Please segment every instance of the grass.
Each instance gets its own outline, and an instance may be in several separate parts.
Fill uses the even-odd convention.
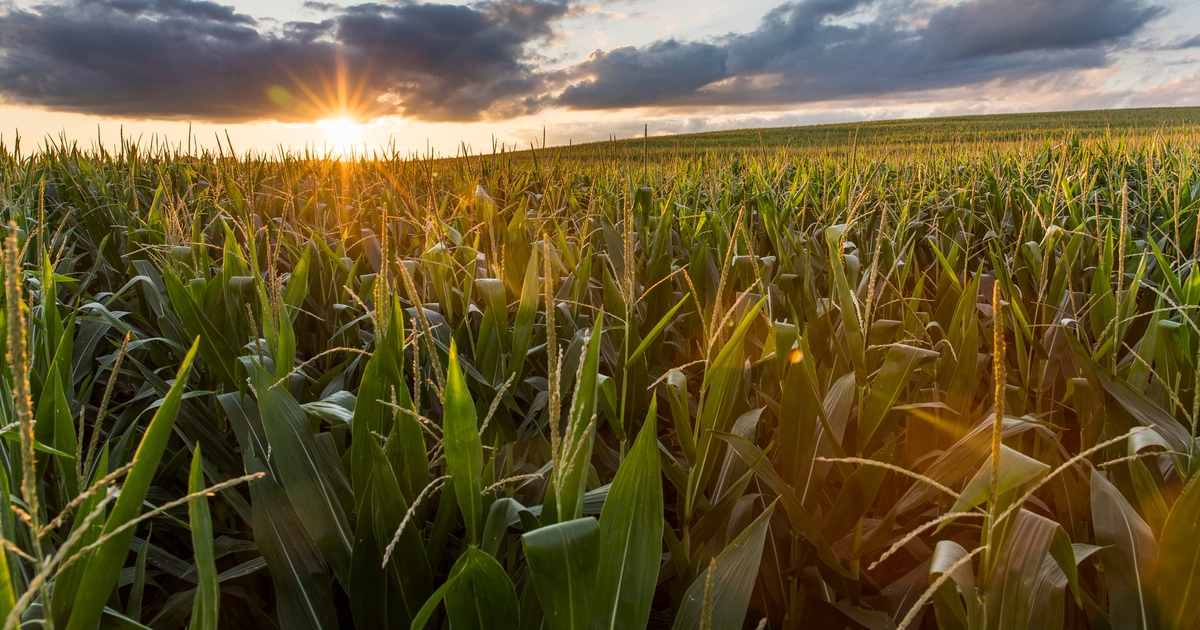
[[[195,154],[125,143],[118,152],[53,145],[31,155],[0,148],[0,210],[9,227],[5,244],[0,463],[0,619],[45,627],[484,628],[1193,628],[1200,613],[1200,490],[1196,440],[1200,401],[1198,109],[1170,109],[946,119],[711,134],[434,160]]]

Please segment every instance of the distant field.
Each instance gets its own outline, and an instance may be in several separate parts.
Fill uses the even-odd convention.
[[[974,145],[1033,144],[1076,136],[1082,139],[1102,138],[1107,135],[1137,137],[1186,132],[1194,135],[1200,126],[1200,107],[1101,110],[905,119],[821,125],[749,129],[649,137],[644,146],[651,155],[687,155],[708,151],[778,151],[807,152],[826,150],[836,153],[851,147],[889,152],[919,144],[944,149],[948,147],[970,148]],[[626,156],[640,160],[643,149],[643,138],[583,143],[567,147],[550,147],[547,151],[553,154],[577,158]]]

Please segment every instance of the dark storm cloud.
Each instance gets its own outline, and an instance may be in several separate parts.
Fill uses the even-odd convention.
[[[995,79],[1021,79],[1057,70],[1105,66],[1108,48],[1134,33],[1162,11],[1139,0],[975,0],[934,8],[915,0],[810,0],[784,4],[769,12],[753,32],[725,36],[707,44],[671,41],[598,53],[566,72],[570,83],[557,102],[577,110],[647,105],[737,105],[797,103],[969,85]]]
[[[1163,11],[1146,0],[969,0],[947,5],[938,0],[801,0],[780,5],[764,16],[755,31],[699,41],[673,39],[597,52],[574,66],[548,70],[537,46],[555,39],[555,22],[583,14],[573,0],[479,0],[467,6],[408,0],[343,7],[315,0],[304,5],[325,15],[325,19],[269,25],[210,0],[64,0],[0,14],[0,100],[90,114],[232,122],[261,119],[312,120],[350,112],[361,119],[394,114],[436,122],[513,117],[551,106],[588,110],[643,106],[770,105],[865,97],[971,85],[998,79],[1024,79],[1058,71],[1106,66],[1113,49],[1131,45],[1132,35]],[[1196,46],[1198,39],[1180,39],[1175,47]]]
[[[0,14],[0,95],[10,102],[95,114],[228,121],[260,119],[307,120],[335,115],[348,108],[363,118],[392,112],[428,120],[464,120],[524,113],[538,107],[545,79],[527,58],[526,45],[551,35],[549,23],[569,10],[563,1],[499,0],[467,6],[427,3],[363,4],[337,9],[323,22],[291,22],[273,30],[218,3],[189,0],[78,0]]]
[[[594,55],[573,70],[577,73],[584,73],[594,76],[594,80],[572,85],[564,91],[558,99],[559,104],[571,107],[588,108],[611,108],[664,103],[676,97],[692,94],[699,88],[725,77],[726,48],[710,44],[693,42],[681,43],[673,39],[654,43],[644,48],[622,47],[601,55]]]
[[[967,59],[1036,50],[1076,48],[1099,44],[1128,35],[1161,11],[1130,0],[1022,0],[1015,2],[1008,0],[976,0],[946,7],[936,12],[930,21],[925,33],[936,52],[946,59]]]

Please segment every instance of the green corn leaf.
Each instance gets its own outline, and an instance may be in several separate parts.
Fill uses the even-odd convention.
[[[382,565],[386,550],[409,509],[386,457],[377,442],[369,436],[363,440],[368,461],[360,470],[356,498],[361,505],[356,531],[351,565],[349,591],[353,616],[360,625],[384,628],[402,628],[407,626],[430,595],[434,580],[418,525],[411,521],[401,533],[386,567]]]
[[[599,402],[605,418],[611,418],[609,425],[620,441],[625,442],[628,437],[620,417],[616,380],[601,374],[599,378]]]
[[[329,563],[334,573],[343,585],[348,582],[351,560],[352,536],[345,513],[323,468],[316,440],[309,430],[306,416],[294,398],[282,385],[276,386],[272,375],[256,365],[253,379],[263,426],[272,452],[272,462],[278,470],[279,479],[301,519],[301,523]]]
[[[681,370],[671,370],[666,379],[667,396],[672,412],[674,432],[682,450],[685,458],[689,465],[694,465],[697,457],[695,440],[691,426],[692,422],[687,403],[687,377]]]
[[[79,480],[75,473],[78,438],[76,434],[76,426],[70,411],[70,406],[61,382],[52,385],[55,397],[54,416],[54,447],[59,452],[55,457],[63,487],[68,498],[75,498],[80,491]]]
[[[524,505],[511,498],[499,498],[490,505],[488,516],[484,527],[482,541],[480,548],[494,557],[498,554],[504,537],[510,525],[520,520],[522,512],[528,512]]]
[[[306,248],[291,272],[283,292],[283,303],[292,308],[287,313],[290,320],[294,320],[296,312],[300,309],[308,291],[308,280],[310,265],[311,249]]]
[[[383,434],[390,414],[392,423],[384,451],[393,469],[406,503],[413,502],[429,480],[429,464],[424,434],[416,417],[404,410],[414,411],[409,389],[402,376],[403,371],[400,366],[404,359],[404,347],[405,333],[403,312],[397,300],[393,300],[390,323],[385,340],[377,349],[383,372],[374,374],[374,381],[368,385],[365,373],[363,385],[359,389],[387,390],[375,401],[380,418],[376,430]],[[391,401],[393,397],[400,410],[382,409],[380,400]],[[415,517],[418,524],[424,524],[424,511],[419,505]],[[371,363],[377,358],[372,356]]]
[[[439,606],[445,599],[446,594],[456,586],[457,578],[457,574],[449,578],[443,585],[436,590],[419,610],[417,614],[414,618],[410,626],[410,630],[420,630],[424,629],[430,620],[437,611]]]
[[[733,368],[740,369],[742,365],[733,363],[730,359],[736,350],[741,350],[741,344],[759,312],[760,312],[766,301],[765,296],[757,302],[746,312],[738,323],[732,334],[718,353],[716,358],[712,361],[711,366],[705,373],[705,378],[702,384],[702,389],[708,386],[711,374],[717,373],[723,368]]]
[[[1001,448],[998,491],[1002,496],[1006,493],[1038,479],[1049,471],[1049,466],[1010,448],[1002,445]],[[990,485],[992,460],[990,456],[963,490],[951,510],[957,512],[969,510],[987,501],[991,491]]]
[[[50,257],[50,252],[43,247],[40,252],[40,273],[42,296],[42,304],[41,323],[48,336],[44,338],[47,345],[47,357],[57,357],[59,344],[63,341],[62,333],[64,332],[58,302],[57,288],[56,286],[59,275],[55,273],[54,264]]]
[[[9,552],[0,552],[0,619],[6,619],[15,604],[17,596],[9,563]],[[1,500],[0,507],[9,508],[7,494],[8,490],[7,473],[0,469],[0,491],[5,491],[5,495]]]
[[[847,479],[839,492],[834,504],[822,525],[822,532],[829,540],[837,540],[849,532],[873,504],[888,471],[884,467],[865,465],[857,468]],[[871,456],[872,460],[890,464],[895,452],[895,442],[889,442]]]
[[[136,621],[140,621],[145,590],[146,574],[146,567],[148,556],[148,552],[153,531],[152,525],[148,530],[147,537],[138,548],[134,568],[133,582],[125,613],[128,617]]]
[[[787,366],[803,358],[802,350],[794,359],[791,352],[799,341],[799,329],[795,324],[778,321],[774,321],[773,328],[775,360],[780,375],[786,374]],[[763,350],[767,350],[770,346],[765,346]]]
[[[872,379],[864,410],[859,424],[858,437],[858,452],[865,452],[888,433],[898,420],[898,414],[889,414],[902,392],[908,385],[914,372],[919,366],[940,356],[939,352],[903,345],[891,345],[882,366]]]
[[[51,600],[51,609],[56,626],[62,626],[67,623],[70,610],[87,567],[87,560],[81,560],[61,571],[57,574]],[[77,549],[92,544],[99,538],[104,527],[104,518],[100,517],[93,521],[86,532],[82,533]],[[92,514],[102,499],[101,493],[96,493],[81,504],[77,513],[83,515]],[[101,449],[96,470],[102,475],[108,471],[109,453],[107,445]],[[77,519],[75,523],[82,523],[82,519]],[[77,550],[68,557],[76,556]],[[4,477],[4,473],[0,471],[0,477]]]
[[[338,628],[337,613],[331,588],[332,581],[327,564],[304,527],[286,492],[253,453],[245,453],[247,473],[263,472],[268,474],[265,478],[250,482],[254,540],[269,569],[274,590],[278,618],[281,628],[301,630],[322,630]]]
[[[166,268],[163,272],[163,278],[172,307],[180,318],[188,335],[200,339],[200,353],[207,369],[215,372],[228,390],[237,390],[243,387],[243,383],[239,383],[234,372],[237,354],[233,350],[224,336],[194,300],[173,270]]]
[[[74,424],[61,380],[58,376],[58,366],[54,365],[51,369],[46,389],[43,393],[43,402],[48,395],[53,403],[39,408],[39,417],[43,410],[51,416],[44,419],[47,425],[53,424],[53,431],[48,435],[53,440],[55,455],[54,460],[58,469],[58,477],[68,497],[73,498],[79,493],[78,480],[75,474],[75,455],[77,444]]]
[[[666,327],[671,322],[673,317],[679,310],[690,299],[690,293],[684,295],[676,305],[667,312],[644,338],[627,360],[627,363],[633,363],[637,361],[651,345],[655,339]]]
[[[791,524],[802,536],[815,546],[818,556],[827,566],[845,577],[851,576],[833,552],[831,543],[827,540],[792,489],[778,474],[766,458],[765,453],[754,444],[738,436],[726,433],[715,432],[716,436],[733,448],[750,470],[779,496]]]
[[[1014,525],[997,557],[994,571],[986,586],[986,613],[989,628],[1000,630],[1026,630],[1032,614],[1039,614],[1032,607],[1034,595],[1033,587],[1042,568],[1043,561],[1047,558],[1052,539],[1060,528],[1057,522],[1020,509]]]
[[[1200,475],[1194,475],[1172,507],[1162,531],[1156,565],[1157,601],[1165,630],[1183,630],[1193,628],[1200,612],[1200,533]]]
[[[737,629],[742,627],[763,554],[763,550],[775,504],[773,503],[744,529],[717,557],[713,582],[711,611],[712,629]],[[702,572],[685,593],[673,625],[673,630],[688,630],[699,627],[704,606],[706,575]]]
[[[533,335],[534,323],[540,295],[540,285],[538,279],[538,252],[535,248],[530,254],[524,277],[520,300],[513,328],[511,352],[509,358],[508,373],[515,376],[515,380],[521,380],[524,369],[524,365]]]
[[[1103,547],[1099,553],[1110,602],[1109,613],[1113,628],[1125,628],[1143,630],[1154,630],[1157,626],[1153,573],[1160,546],[1153,536],[1149,527],[1129,504],[1116,487],[1094,468],[1091,475],[1091,500],[1092,518],[1097,542]]]
[[[499,563],[487,553],[472,547],[466,550],[452,570],[444,591],[444,600],[450,627],[456,630],[509,630],[517,626],[519,618],[519,608],[514,586]],[[418,616],[412,625],[412,629],[423,628],[425,620]]]
[[[603,329],[603,313],[598,316],[589,338],[581,376],[576,388],[565,434],[562,440],[564,453],[568,460],[555,462],[554,475],[562,477],[556,484],[562,491],[556,498],[558,522],[575,519],[582,516],[586,487],[588,468],[592,458],[593,443],[595,436],[595,425],[594,420],[598,399],[600,349]]]
[[[207,497],[202,497],[189,502],[189,521],[192,531],[193,550],[197,569],[197,591],[193,606],[192,616],[189,626],[190,630],[215,630],[218,626],[220,597],[213,543],[213,525]],[[190,493],[201,492],[205,487],[201,449],[198,445],[194,453],[190,471],[188,489]]]
[[[1164,498],[1158,486],[1143,459],[1136,459],[1128,461],[1128,466],[1131,482],[1140,512],[1157,538],[1160,535],[1167,519],[1169,511]],[[1152,433],[1152,430],[1144,433]]]
[[[478,429],[478,421],[474,404],[467,387],[460,365],[455,341],[451,340],[450,355],[445,396],[446,401],[443,425],[447,469],[454,482],[455,496],[466,524],[468,541],[477,545],[481,540],[484,517],[481,480],[483,465],[483,451]]]
[[[941,586],[935,593],[932,599],[938,628],[949,630],[965,630],[979,625],[981,610],[976,587],[975,579],[970,563],[958,567],[951,575],[949,581]],[[955,541],[943,540],[937,543],[929,566],[929,579],[931,584],[944,575],[960,560],[969,553]]]
[[[427,557],[431,565],[440,562],[451,531],[459,515],[459,507],[457,501],[453,499],[455,495],[453,478],[446,480],[442,493],[442,499],[438,502],[438,506],[430,533],[427,540]]]
[[[990,441],[993,428],[993,419],[989,417],[979,421],[971,431],[949,447],[946,452],[935,459],[925,472],[926,476],[943,484],[955,483],[970,474],[972,470],[990,456]],[[918,483],[910,487],[896,504],[895,509],[900,513],[905,513],[936,495],[940,492],[927,484]],[[1012,435],[1006,431],[1005,437]]]
[[[72,460],[76,459],[74,453],[63,451],[46,445],[36,441],[34,443],[34,450],[40,453],[45,453],[61,459]],[[20,434],[16,431],[5,431],[0,433],[0,436],[11,442],[20,443]]]
[[[1152,401],[1143,393],[1135,390],[1127,383],[1096,363],[1079,341],[1070,335],[1066,336],[1079,367],[1096,391],[1105,393],[1107,399],[1141,426],[1152,427],[1171,443],[1171,449],[1178,452],[1189,452],[1188,445],[1191,441],[1190,433],[1173,417]]]
[[[444,600],[451,628],[474,630],[504,630],[516,627],[520,616],[520,607],[517,603],[516,592],[504,570],[491,556],[473,547],[468,547],[450,571],[450,577],[433,593],[413,619],[412,630],[421,630],[425,627]]]
[[[657,435],[657,399],[652,399],[647,418],[628,456],[619,467],[605,501],[600,521],[600,557],[591,615],[601,629],[641,628],[647,625],[658,575],[662,548],[663,508],[664,504]]]
[[[725,453],[724,460],[712,491],[712,496],[719,499],[725,497],[729,487],[746,472],[746,466],[735,452],[730,450]],[[750,442],[754,441],[758,426],[763,414],[764,408],[757,408],[746,412],[737,418],[730,430],[731,434]]]
[[[701,387],[703,398],[703,404],[696,427],[696,463],[688,476],[687,499],[687,512],[689,516],[694,509],[701,494],[707,487],[713,471],[717,465],[721,443],[713,440],[716,431],[728,431],[735,418],[731,413],[745,380],[743,343],[750,326],[766,301],[760,299],[742,318],[733,333],[705,372]]]
[[[548,630],[582,630],[588,628],[593,616],[591,606],[596,587],[596,578],[600,549],[600,529],[596,520],[589,516],[545,526],[525,534],[522,539],[531,574]]]
[[[1077,545],[1071,543],[1069,535],[1060,526],[1055,532],[1049,547],[1050,560],[1054,562],[1064,579],[1064,585],[1069,585],[1075,600],[1078,605],[1082,606],[1082,598],[1079,586],[1079,578],[1078,565],[1090,552],[1085,553],[1082,557],[1078,554],[1076,549]],[[1088,548],[1098,551],[1097,547],[1084,545]]]
[[[352,613],[357,625],[369,625],[380,628],[402,628],[409,616],[403,608],[403,600],[390,591],[389,587],[395,587],[389,581],[387,572],[382,563],[386,541],[381,542],[375,533],[375,519],[370,515],[365,515],[357,523],[350,570],[349,587]],[[381,494],[376,491],[376,483],[372,480],[363,484],[364,499],[373,500]]]
[[[1065,592],[1071,579],[1064,572],[1064,564],[1055,553],[1056,542],[1051,544],[1051,556],[1043,560],[1041,570],[1033,586],[1034,595],[1030,608],[1032,612],[1027,630],[1062,630],[1065,626]],[[1067,544],[1072,562],[1081,562],[1099,550],[1095,545],[1076,544]],[[1080,607],[1085,606],[1076,586],[1072,588],[1076,595],[1076,602]],[[1077,575],[1078,571],[1076,566],[1072,563],[1069,572]],[[1061,528],[1055,539],[1066,537]]]
[[[842,254],[842,239],[845,229],[845,225],[829,227],[824,231],[829,250],[829,261],[835,298],[842,315],[842,322],[851,362],[859,385],[867,385],[867,374],[865,354],[865,341],[857,301],[846,277],[844,258]]]
[[[1186,303],[1186,296],[1181,283],[1178,277],[1174,272],[1158,246],[1152,238],[1148,241],[1157,262],[1160,270],[1164,277],[1171,292],[1172,298],[1176,305],[1182,305]]]
[[[350,448],[350,469],[357,508],[362,509],[362,499],[366,494],[361,484],[370,476],[374,461],[369,444],[376,439],[375,434],[390,435],[394,432],[401,436],[401,443],[389,446],[389,450],[403,466],[394,473],[406,500],[411,502],[428,481],[428,469],[423,440],[412,440],[413,428],[420,435],[420,428],[412,425],[418,421],[410,415],[395,411],[387,406],[394,392],[398,406],[409,410],[412,406],[408,387],[402,378],[398,361],[403,359],[403,355],[396,347],[396,335],[403,336],[403,322],[398,309],[392,308],[393,319],[386,338],[377,339],[374,352],[366,365],[355,401],[351,425],[353,439]],[[406,423],[401,428],[394,427],[394,422]]]
[[[801,476],[813,466],[809,454],[812,449],[814,440],[818,439],[819,423],[818,413],[825,413],[808,369],[811,359],[804,361],[801,355],[801,362],[780,371],[787,376],[780,380],[782,388],[780,406],[778,413],[778,439],[780,446],[776,453],[775,465],[782,477],[797,487],[803,487],[805,483]],[[781,334],[777,331],[777,342]],[[790,364],[790,359],[784,359]]]
[[[286,303],[280,302],[276,317],[278,325],[272,328],[273,334],[273,339],[269,337],[268,342],[270,348],[276,371],[275,379],[283,379],[288,376],[294,366],[296,354],[296,338],[291,316],[288,313],[289,308]],[[264,308],[268,306],[264,302]]]
[[[695,540],[704,541],[717,534],[721,528],[727,526],[734,510],[744,497],[746,490],[750,483],[755,477],[754,471],[748,470],[739,478],[732,481],[717,502],[690,530],[690,536]]]
[[[183,360],[175,380],[161,406],[150,421],[134,456],[134,464],[128,475],[102,531],[102,535],[108,535],[123,524],[137,517],[141,512],[143,502],[172,431],[186,384],[199,344],[198,338]],[[95,550],[87,560],[87,568],[80,583],[87,587],[79,590],[70,606],[71,610],[67,630],[92,630],[98,624],[111,590],[116,586],[131,540],[135,533],[132,528],[113,536]]]

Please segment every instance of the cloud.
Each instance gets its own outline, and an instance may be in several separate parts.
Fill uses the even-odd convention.
[[[1129,37],[1164,10],[1135,0],[974,0],[938,6],[918,0],[804,0],[780,5],[768,13],[753,32],[725,36],[706,43],[667,40],[640,47],[593,53],[586,61],[566,71],[568,84],[557,103],[573,109],[608,109],[644,105],[769,105],[811,102],[963,86],[1001,79],[1020,80],[1059,70],[1097,68],[1108,64],[1108,49]]]
[[[1180,50],[1200,47],[1200,34],[1192,36],[1180,36],[1164,47],[1169,50]]]
[[[936,54],[946,60],[969,59],[1039,50],[1061,50],[1086,47],[1108,42],[1129,35],[1163,10],[1128,0],[1019,0],[1015,2],[1000,0],[976,0],[946,7],[932,15],[925,33]]]
[[[221,4],[195,0],[73,0],[0,14],[0,93],[7,102],[102,115],[235,122],[260,119],[307,120],[345,115],[367,118],[391,113],[429,121],[466,120],[517,115],[539,108],[538,95],[544,91],[544,74],[528,59],[527,45],[552,36],[549,24],[569,10],[564,0],[494,0],[469,6],[428,3],[361,4],[343,8],[323,7],[332,14],[320,22],[290,22],[274,30]]]
[[[553,29],[559,21],[602,10],[575,0],[479,0],[467,5],[408,0],[340,6],[316,0],[304,4],[317,18],[281,24],[258,20],[209,0],[51,0],[46,4],[0,12],[0,96],[6,103],[109,116],[224,122],[260,120],[306,121],[347,115],[362,119],[393,115],[430,122],[509,119],[551,108],[606,110],[635,107],[760,107],[875,98],[1033,79],[1110,66],[1114,51],[1129,49],[1134,35],[1165,9],[1140,0],[800,0],[772,8],[754,30],[705,40],[663,39],[641,46],[594,52],[581,62],[553,69],[558,61],[538,55],[563,36]],[[1198,38],[1178,38],[1174,47],[1197,46]]]
[[[681,43],[673,39],[653,43],[643,48],[621,47],[606,53],[595,53],[573,69],[573,73],[591,75],[592,80],[572,84],[556,99],[559,105],[587,109],[596,109],[668,104],[675,98],[692,94],[705,85],[724,78],[727,53],[725,48],[711,44],[696,42]]]

